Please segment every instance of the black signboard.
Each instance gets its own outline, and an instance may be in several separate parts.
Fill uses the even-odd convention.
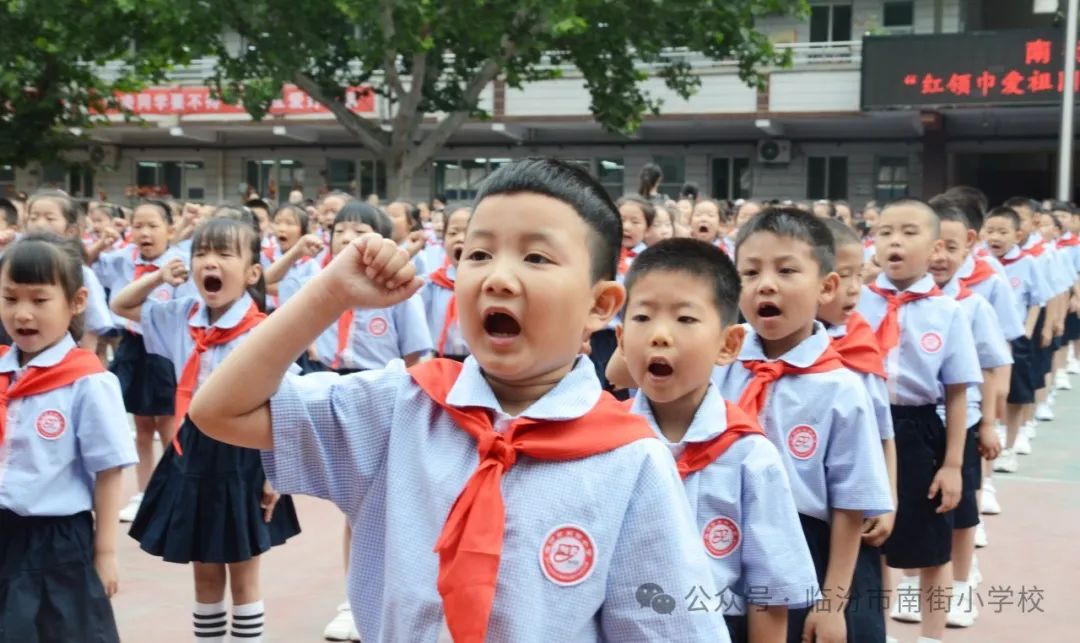
[[[1065,32],[1054,29],[1024,30],[933,35],[893,36],[868,36],[863,39],[861,85],[861,103],[864,110],[960,105],[1035,105],[1060,103],[1064,87],[1063,59],[1065,44]],[[1080,70],[1075,84],[1080,88]]]

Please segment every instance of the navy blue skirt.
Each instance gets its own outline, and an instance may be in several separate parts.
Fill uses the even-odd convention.
[[[258,450],[228,445],[206,436],[188,418],[180,430],[179,439],[183,452],[182,457],[169,445],[155,469],[129,534],[139,542],[142,549],[169,562],[237,563],[249,560],[301,532],[291,496],[282,495],[268,524],[260,505],[265,477]]]
[[[125,332],[116,350],[110,369],[118,378],[127,412],[137,416],[172,416],[174,412],[176,385],[175,372],[171,361],[162,356],[148,353],[142,335]]]
[[[92,643],[112,643],[120,641],[111,605],[93,565],[93,519],[89,511],[69,516],[51,517],[25,517],[0,508],[0,640],[4,643],[78,641]]]
[[[976,495],[981,486],[982,479],[981,468],[982,458],[978,450],[980,421],[966,430],[962,471],[962,492],[961,499],[954,512],[954,529],[967,529],[976,527],[980,521],[979,509]]]

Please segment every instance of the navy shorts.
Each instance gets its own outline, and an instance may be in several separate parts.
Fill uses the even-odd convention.
[[[1014,362],[1011,373],[1010,386],[1007,398],[1007,404],[1021,405],[1034,403],[1035,399],[1034,375],[1032,367],[1032,339],[1022,336],[1010,342]]]
[[[937,472],[944,462],[946,447],[946,429],[937,413],[935,405],[918,406],[891,406],[897,456],[897,477],[898,505],[894,530],[882,548],[890,567],[909,569],[933,567],[948,563],[951,559],[953,512],[942,514],[936,513],[941,501],[940,494],[931,499],[927,499],[927,493]]]
[[[980,521],[979,509],[976,494],[981,486],[982,478],[981,469],[982,459],[978,451],[980,423],[976,423],[966,431],[962,470],[962,480],[963,488],[960,502],[954,511],[954,529],[968,529],[977,526]]]
[[[1076,313],[1070,313],[1066,315],[1064,339],[1065,342],[1071,342],[1076,340],[1080,340],[1080,316]]]

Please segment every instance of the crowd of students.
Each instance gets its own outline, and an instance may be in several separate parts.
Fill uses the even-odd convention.
[[[114,641],[119,638],[108,598],[118,590],[118,523],[151,555],[193,567],[195,641],[260,641],[265,627],[258,557],[301,531],[290,493],[327,498],[343,511],[347,598],[324,633],[330,640],[471,642],[578,640],[887,641],[885,618],[921,622],[920,643],[943,640],[947,627],[972,627],[978,615],[970,596],[982,579],[974,552],[988,540],[980,514],[1000,513],[991,474],[1016,472],[1041,420],[1052,420],[1054,389],[1069,387],[1079,329],[1080,216],[1070,204],[1015,198],[993,208],[976,188],[957,187],[928,201],[906,198],[854,212],[843,202],[712,201],[688,185],[674,202],[657,194],[658,177],[646,167],[640,192],[615,201],[579,166],[550,159],[525,159],[498,168],[467,207],[374,204],[334,191],[307,205],[299,194],[277,208],[255,198],[242,206],[146,201],[127,209],[44,190],[24,201],[0,200],[0,315],[5,333],[0,378],[0,641]],[[123,506],[120,471],[135,465],[139,493]]]

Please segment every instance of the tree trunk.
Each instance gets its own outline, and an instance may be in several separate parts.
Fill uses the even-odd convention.
[[[424,195],[413,194],[413,180],[418,164],[414,162],[405,155],[395,156],[389,153],[381,157],[387,172],[387,194],[383,195],[387,201],[397,199],[414,200]]]

